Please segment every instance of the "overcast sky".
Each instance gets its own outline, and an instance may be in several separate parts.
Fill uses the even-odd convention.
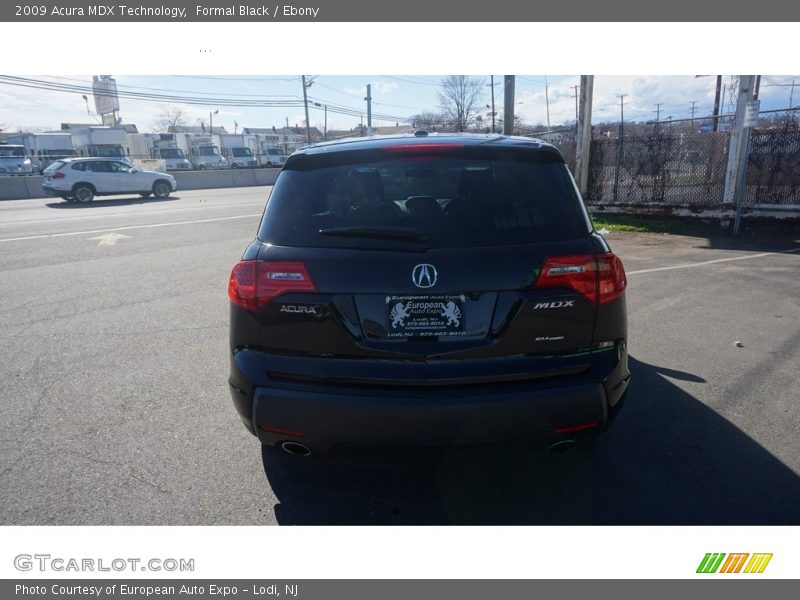
[[[114,75],[119,89],[141,93],[201,96],[220,100],[219,105],[202,106],[184,105],[191,125],[201,118],[207,121],[209,110],[218,110],[212,121],[233,132],[236,127],[264,127],[303,124],[301,76],[132,76]],[[661,118],[689,119],[693,100],[698,118],[710,114],[713,106],[715,77],[681,76],[599,76],[595,78],[594,122],[619,119],[619,94],[625,94],[625,121],[655,119],[657,103],[661,103]],[[440,107],[437,96],[441,76],[316,76],[308,89],[311,126],[323,127],[323,110],[313,103],[336,105],[366,112],[366,84],[372,84],[373,112],[396,118],[373,121],[375,126],[394,125],[395,121],[423,111],[436,111]],[[5,131],[55,129],[63,122],[92,122],[95,117],[87,113],[87,106],[79,91],[60,91],[22,87],[0,82],[0,125]],[[578,76],[550,75],[521,75],[516,80],[516,112],[529,124],[547,124],[546,80],[551,126],[575,120],[574,86],[580,81]],[[800,106],[800,75],[771,75],[762,77],[762,110],[788,108],[793,79],[799,84],[794,90],[793,106]],[[120,98],[120,115],[124,123],[135,123],[141,131],[153,131],[156,120],[165,107],[166,102]],[[30,75],[30,79],[68,85],[91,86],[92,75]],[[293,103],[298,106],[261,108],[226,106],[226,100],[262,99],[266,97]],[[351,129],[359,123],[359,117],[338,114],[328,113],[328,129]],[[485,75],[485,92],[482,105],[491,103],[490,77]],[[496,85],[495,103],[498,111],[502,109],[502,85]],[[733,110],[729,97],[725,102],[725,113]],[[495,84],[502,84],[502,75],[495,75]],[[729,84],[731,77],[725,76],[722,83]],[[95,110],[90,96],[89,109]]]

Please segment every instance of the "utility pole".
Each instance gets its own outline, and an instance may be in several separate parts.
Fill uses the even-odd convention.
[[[660,107],[664,104],[662,103],[656,103],[656,111],[655,111],[657,115],[656,119],[656,123],[658,123],[660,120],[660,111],[661,113]]]
[[[494,88],[496,84],[494,82],[494,76],[492,75],[490,76],[491,98],[491,103],[492,123],[491,132],[495,133],[496,129],[495,128],[495,118],[496,114],[495,109],[495,93]]]
[[[696,109],[696,101],[692,101],[692,106],[690,110],[691,114],[691,121],[692,129],[694,125],[693,123],[695,115]]]
[[[588,192],[588,179],[590,160],[592,103],[593,97],[593,75],[582,75],[580,79],[580,90],[578,128],[578,134],[576,142],[576,167],[575,178],[581,195],[585,198]]]
[[[795,80],[792,80],[790,91],[789,101],[788,110],[791,110],[793,107],[793,95],[795,84]]]
[[[551,128],[550,118],[549,103],[549,95],[548,88],[549,90],[547,77],[545,74],[545,88],[546,104],[547,126],[549,132]]]
[[[504,75],[504,105],[503,128],[503,135],[512,135],[514,127],[514,112],[515,90],[515,75]]]
[[[618,197],[619,173],[621,164],[623,159],[624,139],[624,97],[628,96],[624,94],[618,95],[620,102],[620,106],[621,116],[619,130],[619,134],[617,146],[617,152],[615,170],[613,193],[613,197],[615,202],[617,201]]]
[[[313,82],[309,81],[307,84],[306,80],[306,76],[302,75],[303,96],[305,112],[306,130],[307,144],[311,146],[311,140],[308,105],[307,89]]]
[[[372,135],[372,106],[371,85],[367,83],[366,90],[367,95],[364,99],[367,103],[367,135],[370,136]]]
[[[712,123],[712,132],[716,133],[718,130],[718,124],[720,112],[720,102],[722,83],[722,76],[717,74],[716,83],[715,96],[713,112]]]
[[[746,139],[744,147],[743,165],[738,175],[736,195],[736,207],[733,231],[733,237],[739,236],[745,197],[746,176],[751,147],[751,137],[752,127],[757,124],[759,107],[759,98],[761,75],[757,75],[755,81],[755,88],[752,94],[752,100],[748,103],[747,112],[751,114],[745,120],[745,137]]]
[[[734,125],[730,140],[723,198],[723,204],[736,204],[737,220],[740,221],[740,208],[743,197],[742,191],[744,180],[742,176],[747,166],[747,149],[749,134],[749,128],[746,123],[747,104],[755,97],[755,76],[749,75],[739,75],[739,87]],[[734,222],[734,235],[738,234],[737,222]]]

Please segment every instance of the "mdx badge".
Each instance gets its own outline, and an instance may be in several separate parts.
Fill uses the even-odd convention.
[[[538,302],[533,306],[533,310],[548,309],[562,308],[569,307],[574,307],[575,299],[569,299],[567,300],[550,301],[542,302]]]
[[[418,288],[428,288],[432,287],[436,284],[438,275],[436,268],[430,264],[417,264],[412,271],[412,281]]]

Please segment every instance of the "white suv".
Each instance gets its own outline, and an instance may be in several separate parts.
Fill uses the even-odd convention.
[[[110,158],[88,157],[58,160],[51,164],[44,172],[43,190],[46,194],[60,197],[68,201],[85,203],[93,200],[95,196],[136,193],[144,197],[154,195],[158,198],[165,198],[177,189],[176,180],[172,175],[160,172],[138,170],[120,159]]]

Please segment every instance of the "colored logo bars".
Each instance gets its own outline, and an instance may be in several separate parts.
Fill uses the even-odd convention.
[[[771,559],[773,555],[772,553],[733,553],[729,554],[721,553],[706,553],[695,572],[700,573],[763,573]]]

